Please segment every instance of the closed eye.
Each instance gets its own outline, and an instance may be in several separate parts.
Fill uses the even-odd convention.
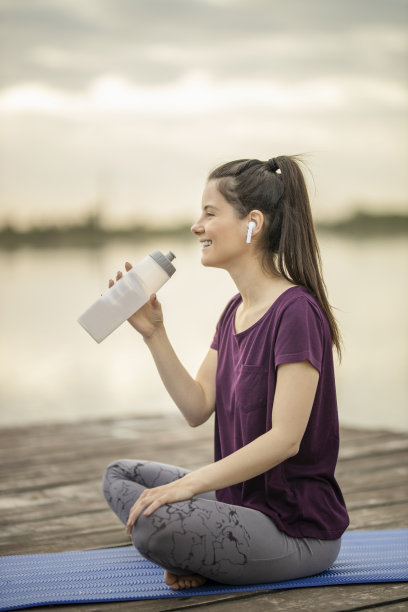
[[[212,205],[207,205],[203,208],[203,212],[207,215],[205,216],[214,216],[214,213],[211,211],[218,210]]]

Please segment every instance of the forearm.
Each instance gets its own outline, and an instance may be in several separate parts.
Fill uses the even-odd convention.
[[[149,349],[155,362],[158,372],[168,392],[177,406],[180,410],[187,421],[192,427],[200,424],[206,420],[211,412],[202,387],[187,371],[178,358],[169,340],[163,325],[152,337],[145,338],[145,342]]]
[[[182,478],[161,486],[145,490],[131,509],[127,525],[127,532],[131,533],[133,526],[142,512],[148,517],[162,505],[190,499],[207,491],[220,489],[252,478],[265,472],[297,452],[296,446],[287,439],[279,432],[271,430],[226,458],[190,473]]]
[[[248,480],[266,472],[298,452],[298,447],[295,441],[287,438],[278,431],[273,429],[258,437],[252,442],[219,461],[195,470],[185,477],[193,489],[195,495],[212,490],[218,490]]]
[[[278,369],[278,375],[272,414],[272,428],[267,432],[228,456],[217,462],[194,471],[179,479],[168,484],[144,491],[130,512],[127,528],[131,529],[142,511],[148,516],[163,504],[186,500],[208,491],[217,490],[243,482],[262,474],[297,454],[309,419],[319,378],[319,372],[307,361],[298,363],[281,365]],[[213,375],[215,361],[207,371]]]

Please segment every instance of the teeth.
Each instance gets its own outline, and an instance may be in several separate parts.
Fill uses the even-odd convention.
[[[207,240],[209,241],[204,241],[200,244],[202,244],[202,248],[209,246],[211,246],[212,242],[211,240]]]

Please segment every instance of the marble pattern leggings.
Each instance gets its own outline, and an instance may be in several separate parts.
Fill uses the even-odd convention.
[[[299,578],[319,573],[327,569],[336,560],[340,547],[340,540],[322,540],[311,538],[293,538],[279,531],[271,519],[261,512],[248,508],[221,503],[216,500],[214,492],[210,492],[186,501],[163,505],[148,517],[140,515],[132,531],[132,542],[139,552],[147,559],[176,574],[197,574],[221,583],[234,585],[267,583]],[[188,471],[181,468],[153,462],[130,460],[120,460],[109,465],[104,476],[103,489],[107,502],[122,522],[126,523],[131,508],[144,489],[159,486],[183,477]]]

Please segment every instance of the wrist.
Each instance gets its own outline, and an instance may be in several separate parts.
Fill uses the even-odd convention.
[[[153,329],[151,333],[142,336],[145,343],[147,346],[151,346],[155,344],[157,342],[159,342],[166,337],[166,331],[163,323],[160,323]]]
[[[197,470],[189,473],[183,477],[183,482],[184,480],[186,486],[190,489],[191,493],[191,497],[193,497],[209,491],[213,488],[200,476],[199,471],[201,470]]]

